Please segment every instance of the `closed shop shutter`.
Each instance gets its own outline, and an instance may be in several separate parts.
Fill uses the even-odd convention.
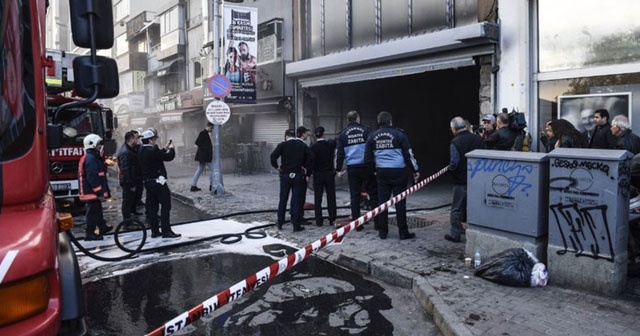
[[[274,146],[284,140],[284,133],[289,126],[287,115],[283,113],[267,113],[263,114],[257,114],[255,117],[253,127],[253,142],[265,142],[269,145]]]

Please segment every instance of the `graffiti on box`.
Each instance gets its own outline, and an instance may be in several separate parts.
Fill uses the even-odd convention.
[[[588,160],[557,158],[549,163],[553,171],[568,172],[550,178],[550,225],[556,224],[564,249],[557,252],[560,256],[571,252],[578,257],[587,257],[595,259],[603,259],[613,262],[615,257],[607,200],[611,201],[615,188],[623,199],[628,198],[629,188],[629,162],[622,162],[618,163],[617,177],[611,174],[611,165],[605,162]],[[604,180],[610,181],[612,188],[601,187],[608,184]]]
[[[468,164],[469,178],[471,181],[475,178],[485,179],[488,175],[495,174],[485,189],[485,205],[492,207],[507,209],[516,209],[516,194],[521,193],[527,196],[532,184],[526,181],[533,172],[533,165],[514,161],[483,159],[479,159]]]

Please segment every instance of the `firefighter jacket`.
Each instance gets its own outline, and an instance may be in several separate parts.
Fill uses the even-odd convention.
[[[106,174],[106,167],[99,153],[94,149],[87,149],[79,162],[78,170],[79,188],[79,197],[81,201],[90,201],[97,200],[101,197],[108,198],[110,195]]]

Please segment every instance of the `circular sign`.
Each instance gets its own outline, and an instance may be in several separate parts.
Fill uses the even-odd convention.
[[[212,124],[217,125],[222,125],[228,121],[230,117],[230,109],[228,105],[222,101],[218,100],[214,100],[210,103],[209,103],[205,111],[206,117]]]
[[[219,74],[211,77],[207,82],[207,86],[209,91],[213,97],[219,98],[223,98],[230,94],[231,90],[231,83],[229,79],[225,76],[221,74]]]

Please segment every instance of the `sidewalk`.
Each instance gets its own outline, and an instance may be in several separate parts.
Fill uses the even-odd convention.
[[[417,239],[400,242],[394,222],[390,217],[389,238],[381,241],[370,224],[361,232],[348,232],[342,245],[332,245],[317,252],[316,256],[398,286],[410,289],[445,335],[617,335],[640,335],[640,280],[636,279],[628,280],[628,290],[620,297],[612,298],[554,286],[552,273],[549,286],[540,288],[515,288],[495,284],[473,275],[473,270],[464,265],[464,244],[455,244],[442,239],[449,227],[448,206],[439,209],[408,212],[410,230],[416,233]],[[204,191],[196,192],[189,191],[195,164],[170,162],[167,166],[171,191],[177,197],[212,215],[218,215],[256,210],[276,209],[278,201],[278,177],[274,172],[254,175],[223,175],[226,196],[212,196],[208,191],[208,175],[202,175],[198,184]],[[407,209],[427,209],[450,203],[451,193],[447,183],[440,183],[436,180],[410,196],[407,201]],[[293,233],[291,225],[286,224],[281,232],[274,227],[267,232],[301,248],[334,230],[325,219],[325,226],[307,225],[305,231]],[[344,207],[349,198],[346,185],[342,182],[337,191],[338,215],[348,215],[349,211]],[[259,221],[275,223],[275,212],[233,217],[240,221]],[[313,191],[307,190],[307,202],[313,202]],[[306,211],[306,218],[313,218],[313,211]]]

